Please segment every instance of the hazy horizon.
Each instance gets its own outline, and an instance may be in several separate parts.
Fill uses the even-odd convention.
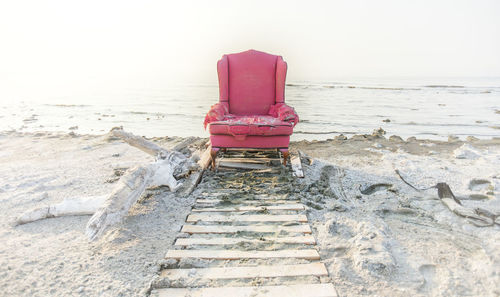
[[[289,64],[288,81],[332,81],[349,77],[500,77],[500,20],[497,16],[500,11],[500,3],[495,1],[376,1],[314,1],[305,3],[288,1],[242,3],[229,1],[193,2],[188,3],[152,1],[141,2],[121,1],[87,1],[78,3],[65,1],[15,1],[0,3],[0,35],[4,44],[0,48],[0,88],[13,90],[52,91],[63,88],[132,87],[159,87],[180,84],[217,84],[215,64],[222,54],[254,49],[282,55]]]

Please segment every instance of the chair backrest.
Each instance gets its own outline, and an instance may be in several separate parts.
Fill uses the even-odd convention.
[[[220,102],[226,102],[229,106],[229,112],[238,115],[262,115],[267,114],[271,105],[284,101],[284,94],[287,64],[283,61],[282,56],[277,56],[253,50],[243,52],[234,54],[224,55],[217,65],[219,80]]]

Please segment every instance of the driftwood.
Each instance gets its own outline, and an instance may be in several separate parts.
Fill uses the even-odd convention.
[[[115,136],[121,138],[129,144],[142,150],[152,155],[156,155],[157,161],[146,166],[142,166],[130,171],[121,178],[118,184],[103,204],[91,218],[87,224],[86,231],[89,240],[94,240],[102,234],[111,226],[120,222],[127,214],[129,210],[141,196],[145,189],[151,186],[160,186],[165,185],[169,187],[171,191],[175,191],[183,184],[177,183],[177,178],[186,177],[193,170],[197,168],[197,165],[180,153],[175,151],[168,151],[145,139],[126,132],[120,129],[112,129],[111,133]]]
[[[119,138],[131,145],[151,155],[156,156],[163,154],[167,154],[168,151],[152,142],[148,141],[142,137],[134,135],[134,134],[126,132],[120,128],[116,127],[111,129],[110,134],[111,135]]]
[[[462,217],[466,218],[470,222],[476,226],[481,227],[492,226],[495,224],[500,225],[500,214],[495,214],[485,209],[479,208],[470,208],[463,206],[459,199],[456,198],[448,184],[444,183],[438,183],[434,186],[422,189],[420,189],[412,185],[404,179],[398,170],[396,170],[397,175],[401,178],[402,181],[417,191],[422,191],[434,188],[438,189],[438,196],[443,204],[454,213]]]
[[[92,241],[98,237],[110,226],[120,222],[123,217],[125,217],[131,207],[140,197],[150,183],[155,172],[154,168],[156,164],[154,163],[147,166],[142,166],[127,172],[119,181],[112,192],[107,198],[103,204],[93,215],[88,222],[86,228],[86,236]]]
[[[205,170],[207,169],[211,162],[211,156],[210,154],[211,150],[211,145],[209,141],[205,150],[201,152],[201,154],[200,158],[197,163],[199,167],[199,170],[190,175],[186,182],[187,185],[181,195],[185,197],[191,194],[200,182]]]
[[[109,195],[71,199],[66,199],[59,203],[35,209],[24,214],[17,219],[16,224],[22,224],[48,218],[73,215],[86,215],[93,214],[86,226],[86,234],[90,240],[95,240],[111,226],[120,222],[127,214],[129,210],[137,201],[148,187],[168,186],[171,191],[175,191],[183,184],[178,182],[179,178],[187,177],[192,171],[197,170],[199,166],[179,152],[167,150],[143,138],[113,127],[109,134],[122,139],[129,144],[140,149],[149,154],[155,156],[156,161],[146,165],[130,169],[123,175]]]
[[[65,216],[90,215],[94,214],[103,204],[107,197],[107,194],[102,196],[80,197],[68,199],[68,197],[59,203],[45,206],[28,211],[23,214],[15,220],[15,225],[20,225],[44,219]]]

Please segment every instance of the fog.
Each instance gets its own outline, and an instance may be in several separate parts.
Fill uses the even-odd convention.
[[[117,1],[3,1],[0,5],[0,91],[23,92],[54,92],[64,90],[89,90],[120,87],[161,88],[179,84],[216,84],[216,62],[222,54],[254,49],[282,55],[289,64],[289,81],[331,81],[342,77],[463,76],[500,76],[500,2],[496,1],[271,1]]]

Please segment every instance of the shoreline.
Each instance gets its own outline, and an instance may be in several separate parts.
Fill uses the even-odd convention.
[[[500,256],[500,226],[478,228],[450,212],[439,200],[435,189],[418,193],[406,185],[393,173],[396,168],[412,183],[422,187],[446,181],[465,206],[477,206],[500,213],[500,139],[463,141],[455,139],[444,141],[417,139],[403,140],[396,137],[386,137],[380,131],[374,134],[320,141],[299,141],[291,143],[291,150],[306,153],[303,165],[306,178],[290,180],[296,191],[287,194],[297,197],[310,208],[306,210],[322,257],[330,273],[330,280],[342,296],[376,295],[407,296],[471,295],[492,297],[500,291]],[[160,188],[146,191],[144,199],[132,208],[124,223],[109,232],[98,242],[88,244],[84,232],[88,216],[53,218],[16,227],[10,225],[14,218],[28,209],[60,201],[65,198],[108,194],[121,173],[128,168],[152,161],[152,157],[118,140],[102,135],[79,135],[75,133],[45,132],[32,133],[16,132],[0,132],[0,207],[6,215],[0,218],[0,238],[5,246],[0,247],[1,283],[5,294],[27,296],[68,295],[75,294],[93,296],[143,296],[165,262],[163,258],[166,250],[172,245],[196,197],[209,188],[198,187],[191,196],[183,198]],[[341,182],[349,201],[331,195],[332,167],[342,171]],[[155,137],[149,139],[167,148],[172,148],[187,139],[180,137]],[[372,186],[373,191],[359,191]]]

